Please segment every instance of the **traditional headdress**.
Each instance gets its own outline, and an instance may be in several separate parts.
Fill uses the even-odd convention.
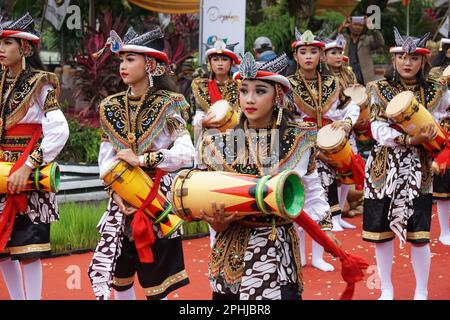
[[[143,54],[150,57],[156,58],[166,64],[170,64],[168,57],[164,51],[164,43],[163,39],[164,35],[159,27],[158,27],[141,35],[139,35],[131,26],[126,33],[123,40],[120,37],[113,29],[110,33],[111,51],[115,53],[128,52],[134,52]]]
[[[216,41],[211,45],[207,45],[207,50],[205,54],[205,58],[208,59],[211,55],[220,54],[230,57],[235,64],[240,64],[240,60],[234,52],[235,47],[239,43],[228,44],[227,45],[226,40],[220,39],[216,39]]]
[[[35,30],[35,21],[29,13],[27,13],[16,21],[9,21],[1,24],[0,29],[0,38],[17,38],[32,41],[36,45],[38,45],[40,41],[40,35],[39,31]],[[4,18],[0,16],[0,22]]]
[[[255,61],[253,55],[248,51],[244,56],[239,68],[239,71],[234,74],[233,79],[236,80],[243,80],[248,79],[268,81],[272,81],[276,83],[276,104],[279,110],[277,125],[280,126],[283,109],[291,107],[292,97],[290,94],[290,83],[287,78],[280,74],[288,65],[288,56],[284,53],[270,61],[263,63]]]
[[[302,35],[296,27],[295,28],[295,37],[296,39],[291,45],[292,48],[295,49],[300,46],[316,46],[320,48],[324,48],[325,47],[325,43],[320,40],[319,36],[315,36],[310,30],[305,31]]]
[[[337,34],[339,35],[335,38],[337,39],[329,39],[325,40],[325,50],[328,50],[334,48],[338,48],[344,50],[346,45],[346,41],[345,37],[341,34]]]
[[[394,28],[395,46],[390,48],[390,53],[403,53],[410,54],[414,53],[419,54],[428,55],[432,52],[425,46],[427,41],[430,36],[429,32],[420,38],[408,36],[401,36],[397,28],[395,26]]]

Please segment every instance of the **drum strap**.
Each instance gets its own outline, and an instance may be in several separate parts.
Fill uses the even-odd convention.
[[[14,223],[15,219],[15,215],[19,212],[24,212],[27,207],[27,198],[25,193],[18,194],[11,194],[7,196],[6,203],[3,211],[0,217],[0,251],[4,250],[7,243],[13,230]],[[34,129],[31,139],[22,154],[12,168],[9,174],[9,176],[23,166],[32,150],[35,146],[41,136],[42,132],[42,125],[36,125],[31,127],[35,128]],[[30,128],[30,125],[19,125],[23,128],[26,127]]]
[[[149,217],[144,213],[144,209],[153,201],[157,194],[162,177],[167,173],[159,168],[156,171],[155,181],[151,191],[141,206],[134,215],[133,219],[131,223],[133,237],[135,244],[141,263],[154,263],[153,253],[151,247],[155,242],[156,238],[153,229],[153,225]]]
[[[342,267],[341,274],[345,282],[347,282],[347,286],[341,297],[341,300],[350,300],[353,296],[355,287],[355,283],[364,279],[364,274],[363,269],[367,269],[369,265],[363,258],[348,253],[342,249],[333,241],[328,237],[317,223],[308,216],[309,215],[302,210],[301,214],[293,220],[306,231],[314,240],[324,247],[327,252],[340,259]]]
[[[217,84],[215,80],[208,80],[208,90],[210,97],[210,101],[211,105],[218,101],[222,99],[222,96],[219,89]]]

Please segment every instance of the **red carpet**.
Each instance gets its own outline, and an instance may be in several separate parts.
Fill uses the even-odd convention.
[[[52,300],[94,299],[87,274],[87,269],[89,265],[92,253],[43,260],[44,279],[43,290],[43,299]],[[185,263],[190,278],[191,284],[169,295],[169,299],[210,299],[211,293],[207,277],[207,265],[209,250],[209,238],[203,238],[192,240],[184,240]],[[347,221],[357,225],[358,229],[336,233],[346,250],[366,258],[370,265],[365,281],[360,283],[356,287],[354,299],[373,300],[377,299],[380,293],[374,271],[376,271],[373,245],[362,241],[361,236],[361,230],[362,220],[360,216]],[[326,259],[338,269],[333,272],[325,273],[311,267],[310,262],[311,243],[307,236],[306,250],[308,258],[308,264],[303,270],[305,285],[304,299],[311,300],[321,300],[338,299],[345,286],[340,276],[340,269],[339,262],[327,254]],[[429,299],[440,300],[450,300],[450,246],[444,246],[438,242],[439,228],[436,214],[433,215],[431,251],[432,255],[431,269],[429,283]],[[415,283],[414,275],[410,261],[410,244],[400,251],[396,240],[396,247],[393,271],[393,282],[395,290],[395,298],[401,300],[409,300],[413,298]],[[0,300],[10,299],[3,280],[0,275]],[[136,292],[138,299],[145,299],[137,283]]]

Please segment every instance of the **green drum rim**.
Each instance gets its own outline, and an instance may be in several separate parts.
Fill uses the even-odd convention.
[[[164,236],[164,238],[168,238],[177,230],[185,223],[185,220],[181,219],[180,219],[179,223],[176,224],[169,233]]]
[[[166,217],[169,213],[173,213],[173,208],[171,204],[169,204],[169,205],[163,212],[154,222],[154,223],[158,223]]]
[[[59,191],[60,179],[60,173],[59,166],[57,163],[53,163],[51,164],[50,177],[50,186],[51,192],[55,193]]]
[[[41,190],[39,182],[40,171],[40,167],[38,167],[34,169],[34,182],[33,180],[34,184],[35,190]]]
[[[290,170],[282,173],[282,176],[278,182],[277,188],[276,199],[278,207],[281,213],[287,217],[293,219],[300,215],[304,205],[305,196],[304,187],[301,178],[295,171]]]
[[[271,177],[272,176],[262,176],[258,181],[256,187],[255,193],[255,197],[256,203],[259,209],[265,214],[270,214],[270,213],[267,209],[266,204],[264,200],[264,187],[266,183]]]

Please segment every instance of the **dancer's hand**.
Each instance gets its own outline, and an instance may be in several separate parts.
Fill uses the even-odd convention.
[[[134,167],[139,167],[140,165],[139,157],[130,149],[123,149],[118,152],[116,156],[117,159],[125,161]]]
[[[431,141],[435,139],[438,133],[436,127],[434,123],[430,123],[430,124],[423,126],[417,134],[410,139],[412,145],[419,145],[429,141]]]
[[[351,131],[352,127],[350,123],[346,121],[342,120],[340,120],[332,123],[331,127],[335,130],[341,128],[346,132],[347,135],[350,131]]]
[[[27,165],[25,164],[7,178],[8,191],[13,194],[16,193],[18,194],[22,192],[25,188],[27,184],[27,182],[31,174],[33,169],[32,169]]]
[[[339,247],[342,247],[342,243],[337,239],[331,231],[325,231],[326,235]]]
[[[220,123],[219,122],[215,120],[215,114],[211,113],[213,112],[208,112],[202,120],[202,126],[206,128],[218,128],[220,127]]]
[[[227,229],[230,223],[234,221],[242,219],[245,216],[237,216],[238,210],[231,214],[227,214],[224,209],[225,207],[224,203],[220,203],[219,209],[215,202],[211,203],[212,213],[209,213],[203,210],[200,210],[201,215],[201,219],[205,220],[216,232],[222,232]]]
[[[337,168],[338,167],[338,163],[325,155],[323,152],[319,152],[317,155],[318,158],[325,163],[326,163],[333,167],[333,168]]]
[[[113,199],[116,204],[118,205],[119,209],[124,215],[129,216],[134,214],[137,210],[138,209],[132,206],[127,202],[120,197],[115,191],[112,196]]]

